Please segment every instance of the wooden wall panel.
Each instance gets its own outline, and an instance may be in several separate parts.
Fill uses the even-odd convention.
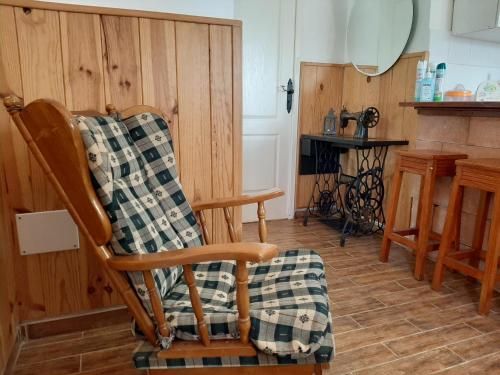
[[[14,244],[10,219],[13,204],[24,206],[29,200],[20,199],[15,192],[23,191],[27,193],[31,191],[21,188],[28,185],[28,165],[24,164],[22,169],[17,170],[17,161],[23,159],[26,163],[28,155],[24,142],[19,144],[20,136],[5,109],[0,107],[0,149],[0,172],[6,171],[0,174],[0,283],[0,342],[0,374],[4,370],[15,341],[19,316],[16,300],[16,285],[14,273],[14,261],[12,251]],[[0,55],[3,61],[7,80],[12,89],[21,95],[22,91],[20,75],[16,29],[15,28],[15,17],[13,8],[0,5]],[[22,172],[26,173],[25,178],[20,177]],[[6,173],[8,164],[10,173]]]
[[[72,110],[104,110],[106,103],[113,103],[117,109],[143,103],[159,107],[169,118],[180,169],[181,178],[190,201],[241,193],[241,65],[241,33],[241,23],[233,20],[226,21],[167,15],[139,12],[133,15],[123,10],[98,8],[100,14],[69,5],[53,5],[50,10],[40,10],[31,3],[31,8],[0,6],[0,50],[11,88],[27,102],[43,97],[57,100]],[[122,303],[82,237],[80,250],[25,256],[20,256],[15,233],[14,213],[57,209],[62,207],[2,106],[0,110],[0,169],[2,197],[1,213],[7,220],[1,228],[0,281],[15,279],[20,288],[3,289],[0,295],[0,367],[2,363],[2,350],[15,328],[6,322],[17,320],[17,314],[9,312],[11,306],[18,307],[20,321],[44,318]],[[234,210],[235,229],[241,230],[241,212]],[[216,228],[223,229],[222,216],[216,216]],[[5,269],[10,261],[11,271]]]
[[[233,176],[230,172],[234,170],[233,161],[233,142],[232,131],[233,125],[232,102],[233,95],[232,90],[232,32],[231,27],[225,26],[211,25],[209,30],[210,36],[210,84],[212,144],[212,164],[214,172],[212,176],[212,182],[213,196],[224,197],[234,196]],[[222,210],[218,210],[214,213],[213,234],[214,242],[228,242],[227,227]]]
[[[102,56],[100,17],[95,14],[88,14],[60,12],[61,37],[66,105],[70,110],[98,110],[104,112],[104,76]],[[84,237],[80,234],[81,246],[77,251],[80,292],[80,309],[88,309],[96,307],[105,307],[121,302],[121,299],[111,286],[105,272],[99,264],[96,256]]]
[[[144,104],[152,105],[162,110],[169,120],[169,128],[172,136],[177,163],[180,168],[178,125],[177,105],[176,56],[175,25],[173,21],[155,20],[141,18],[139,21],[140,33],[143,98]]]
[[[63,74],[59,16],[58,12],[33,9],[27,11],[20,8],[15,8],[16,21],[19,44],[19,52],[24,98],[26,102],[42,97],[50,97],[65,104],[65,94]],[[16,263],[16,273],[18,282],[24,286],[17,291],[21,296],[21,318],[39,318],[59,313],[72,312],[81,308],[80,292],[74,293],[80,290],[79,269],[79,258],[77,252],[61,252],[53,254],[43,254],[26,257],[19,257]],[[62,205],[34,158],[30,156],[31,176],[31,184],[33,199],[33,210],[38,211],[61,209]]]
[[[331,107],[335,110],[337,115],[340,113],[341,107],[343,80],[343,65],[325,64],[313,64],[303,63],[301,66],[300,97],[299,130],[299,134],[321,134],[323,130],[324,119]],[[296,208],[303,208],[308,205],[314,184],[314,175],[304,176],[297,175],[296,198]],[[300,150],[300,143],[297,149]]]
[[[142,91],[139,32],[138,18],[132,17],[110,16],[101,16],[103,34],[102,41],[104,53],[105,85],[106,103],[112,103],[118,109],[126,108],[138,104],[142,104]]]
[[[242,26],[232,26],[232,49],[233,53],[232,60],[232,69],[233,73],[232,82],[232,96],[233,132],[233,187],[235,195],[241,194],[243,190],[242,163],[242,119],[243,117],[242,106]],[[235,207],[233,210],[233,220],[235,232],[238,239],[241,239],[242,233],[242,207]]]
[[[104,86],[100,19],[98,15],[77,13],[60,12],[61,43],[62,51],[66,105],[72,110],[96,110],[104,112]]]
[[[208,25],[202,25],[180,22],[176,22],[177,70],[178,94],[179,138],[179,143],[181,166],[181,180],[184,190],[189,198],[193,201],[212,198],[212,145],[211,138],[212,134],[211,125],[209,61],[209,30]],[[212,233],[212,215],[207,215],[208,230]]]

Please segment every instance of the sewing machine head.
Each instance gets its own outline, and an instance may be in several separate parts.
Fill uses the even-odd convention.
[[[359,112],[353,113],[348,112],[344,106],[340,114],[340,124],[341,128],[347,128],[350,119],[356,121],[357,125],[354,135],[355,138],[361,138],[365,139],[368,138],[368,129],[374,127],[378,124],[380,117],[379,111],[374,107],[369,107],[366,109]]]

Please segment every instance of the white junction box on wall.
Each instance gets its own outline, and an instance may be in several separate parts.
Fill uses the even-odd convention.
[[[78,229],[67,210],[58,210],[56,211],[48,211],[32,213],[16,214],[16,224],[20,251],[21,255],[27,255],[67,250],[79,249],[79,236]]]
[[[454,35],[495,42],[500,42],[500,0],[455,0],[454,5],[452,31]]]

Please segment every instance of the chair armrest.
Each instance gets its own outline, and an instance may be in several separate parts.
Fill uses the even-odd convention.
[[[216,244],[192,248],[166,251],[150,254],[113,256],[107,260],[108,265],[113,269],[119,271],[144,271],[181,265],[188,265],[202,262],[211,261],[233,260],[240,261],[248,261],[258,263],[268,261],[275,257],[278,253],[277,245],[258,243],[243,243],[238,243]]]
[[[222,208],[246,205],[261,202],[283,196],[284,192],[278,188],[274,188],[265,191],[259,194],[253,195],[243,195],[223,198],[219,198],[210,200],[194,202],[192,204],[192,208],[195,212],[203,210],[210,209]]]

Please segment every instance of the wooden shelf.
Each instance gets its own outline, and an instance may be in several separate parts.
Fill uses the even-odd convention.
[[[500,117],[500,102],[400,102],[399,105],[405,107],[414,107],[420,115],[447,116],[487,117]]]

